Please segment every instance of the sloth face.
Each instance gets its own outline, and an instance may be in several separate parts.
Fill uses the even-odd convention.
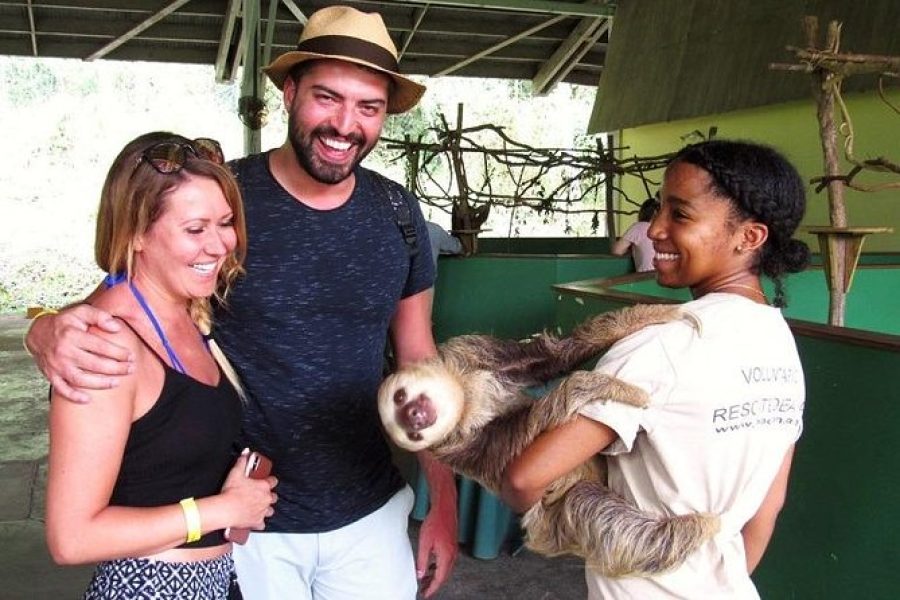
[[[407,367],[387,378],[380,387],[378,399],[379,414],[388,434],[399,447],[411,451],[418,451],[437,444],[444,440],[460,420],[465,395],[461,386],[441,365],[426,363]]]

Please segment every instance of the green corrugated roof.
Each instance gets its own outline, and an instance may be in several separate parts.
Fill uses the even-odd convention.
[[[811,76],[797,72],[773,71],[767,67],[773,62],[794,63],[794,56],[785,49],[786,45],[805,46],[801,20],[806,14],[818,16],[822,35],[830,19],[843,21],[841,51],[900,56],[900,0],[641,0],[621,0],[618,4],[607,57],[588,131],[594,133],[731,111],[811,97]],[[857,91],[873,88],[875,77],[855,76],[846,81],[844,90]]]

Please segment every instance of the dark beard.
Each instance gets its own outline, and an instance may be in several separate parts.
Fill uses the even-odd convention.
[[[321,136],[340,138],[340,134],[333,127],[322,125],[317,127],[307,134],[301,131],[292,112],[288,118],[289,139],[298,161],[302,168],[314,179],[318,182],[331,185],[339,183],[348,178],[359,164],[368,154],[375,145],[369,146],[365,137],[357,133],[352,133],[344,138],[359,148],[357,158],[349,165],[336,165],[323,160],[317,155],[313,147],[316,138]]]

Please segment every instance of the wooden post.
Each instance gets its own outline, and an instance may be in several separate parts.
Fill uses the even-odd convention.
[[[837,138],[837,129],[834,116],[836,91],[841,87],[842,78],[829,70],[817,66],[813,73],[813,94],[817,104],[817,117],[823,154],[825,177],[832,178],[827,182],[826,191],[828,197],[830,222],[833,227],[842,228],[847,226],[846,206],[844,196],[844,182],[838,178],[841,174]],[[826,265],[826,274],[829,290],[829,324],[843,326],[846,307],[847,290],[843,284],[852,280],[852,272],[846,271],[856,267],[849,262],[851,248],[849,243],[852,238],[839,235],[830,236],[821,234],[820,243]],[[809,15],[803,20],[808,48],[818,48],[818,19]],[[837,51],[840,41],[840,25],[833,20],[829,25],[824,48]]]
[[[456,178],[457,188],[457,197],[453,204],[451,216],[452,227],[451,232],[459,238],[466,256],[477,253],[478,235],[481,231],[481,226],[487,219],[490,208],[489,204],[484,205],[473,209],[469,202],[468,194],[469,190],[461,147],[463,123],[463,104],[459,103],[457,109],[457,121],[455,131],[447,133],[451,138],[449,155]]]
[[[264,92],[263,74],[260,70],[258,30],[259,18],[259,2],[244,3],[242,41],[244,50],[243,61],[243,74],[241,84],[241,97],[250,97],[261,101],[261,96]],[[245,155],[257,153],[261,151],[261,130],[251,127],[244,123],[244,151]]]
[[[812,91],[815,98],[825,174],[820,180],[828,197],[830,226],[807,228],[818,236],[829,292],[829,324],[843,326],[847,297],[866,234],[891,232],[891,227],[849,227],[844,193],[853,175],[866,166],[851,157],[852,131],[846,111],[843,115],[843,125],[851,130],[846,136],[845,154],[856,167],[847,177],[841,174],[838,138],[839,129],[835,121],[836,104],[840,98],[842,81],[847,76],[858,73],[873,73],[893,71],[900,67],[900,57],[839,53],[841,23],[833,20],[828,25],[824,47],[818,48],[818,19],[814,16],[806,16],[803,22],[807,48],[790,48],[801,61],[800,65],[771,64],[770,68],[812,73]],[[888,161],[879,158],[878,165],[900,173],[898,168]]]
[[[407,189],[415,195],[417,191],[417,186],[420,156],[419,148],[412,146],[409,134],[405,134],[404,139],[407,148],[414,148],[407,152]],[[421,136],[418,141],[421,142]]]
[[[614,174],[612,170],[607,170],[605,173],[604,189],[605,193],[605,209],[606,213],[605,217],[607,232],[607,237],[611,246],[617,238],[617,230],[615,217],[614,196],[614,189],[613,182]],[[611,158],[614,151],[614,139],[612,134],[607,134],[606,148],[602,148],[602,141],[598,138],[597,143],[604,154],[608,154]]]
[[[828,323],[843,327],[847,298],[866,235],[893,231],[890,227],[848,227],[844,193],[855,170],[848,176],[842,175],[838,141],[838,127],[835,121],[835,111],[844,78],[855,73],[887,71],[900,63],[900,58],[888,56],[839,54],[841,42],[841,22],[830,21],[823,48],[818,48],[819,22],[813,15],[803,18],[803,27],[806,38],[806,48],[793,48],[795,53],[802,62],[801,66],[773,64],[772,68],[812,72],[812,90],[816,103],[816,116],[819,127],[825,173],[821,180],[828,199],[828,215],[831,225],[827,227],[810,227],[809,231],[818,235],[828,289]],[[852,127],[844,150],[858,169],[865,167],[851,157]],[[850,128],[849,119],[844,108],[842,126]]]

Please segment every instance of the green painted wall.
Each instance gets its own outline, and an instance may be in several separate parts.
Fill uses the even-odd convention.
[[[558,237],[554,238],[479,238],[478,247],[479,254],[501,253],[506,254],[579,254],[583,255],[608,253],[610,249],[610,240],[605,237]]]
[[[553,323],[555,299],[551,284],[587,279],[619,276],[632,271],[631,259],[609,256],[548,256],[478,255],[471,257],[440,257],[433,313],[435,338],[440,342],[452,336],[467,333],[482,333],[511,338],[521,338],[539,331]]]
[[[810,100],[639,127],[622,131],[620,145],[627,148],[623,155],[655,156],[676,150],[686,143],[682,137],[695,130],[706,133],[712,125],[718,127],[717,137],[747,139],[772,145],[785,153],[807,181],[823,173],[821,149],[814,103]],[[900,161],[900,116],[891,110],[873,93],[847,95],[845,99],[852,119],[855,132],[855,152],[859,158],[887,157],[895,162]],[[847,211],[850,226],[894,226],[894,233],[868,236],[864,251],[900,251],[900,188],[872,193],[864,193],[851,190],[847,191]],[[824,192],[816,193],[810,185],[807,190],[809,207],[804,225],[828,225],[827,199]],[[624,189],[630,197],[643,198],[645,194],[638,181],[624,181]],[[864,176],[861,181],[876,183],[899,180],[897,175],[873,174]],[[623,231],[635,218],[619,216],[618,231]],[[807,234],[800,234],[813,250],[818,251],[816,239]],[[887,95],[895,106],[900,104],[900,91],[895,90]]]
[[[521,338],[553,324],[567,330],[578,319],[623,305],[614,300],[590,298],[590,304],[578,304],[574,310],[565,305],[574,301],[572,296],[556,294],[550,287],[554,284],[621,276],[634,272],[630,258],[607,255],[508,255],[492,254],[469,257],[441,257],[435,291],[434,322],[436,340],[442,341],[452,336],[468,333],[485,333],[503,337]],[[864,330],[900,335],[900,313],[896,302],[899,256],[895,254],[864,254],[859,261],[861,265],[847,299],[847,326]],[[788,300],[787,317],[823,324],[827,323],[827,290],[822,268],[814,267],[806,271],[786,278],[785,287]],[[663,288],[649,278],[615,285],[615,290],[678,301],[689,300],[687,290]],[[770,297],[774,294],[770,281],[763,284]]]
[[[803,435],[798,445],[787,501],[769,549],[755,577],[762,597],[771,600],[800,598],[821,599],[864,598],[868,600],[896,599],[900,593],[900,551],[896,540],[900,527],[900,436],[896,435],[900,416],[897,388],[900,353],[799,336],[797,341],[806,374],[807,390]]]
[[[888,268],[885,264],[874,263],[870,266],[861,265],[857,270],[851,287],[846,299],[845,327],[900,336],[900,309],[897,304],[897,292],[900,288],[900,270],[895,256],[894,268]],[[828,290],[825,275],[821,268],[810,268],[803,272],[785,277],[784,286],[788,306],[784,310],[785,317],[824,325],[828,323]],[[651,303],[654,298],[664,298],[681,302],[691,299],[688,289],[673,289],[660,286],[652,276],[635,281],[625,282],[612,286],[613,290],[648,296]],[[774,298],[774,286],[771,281],[764,279],[763,286],[769,298]]]

